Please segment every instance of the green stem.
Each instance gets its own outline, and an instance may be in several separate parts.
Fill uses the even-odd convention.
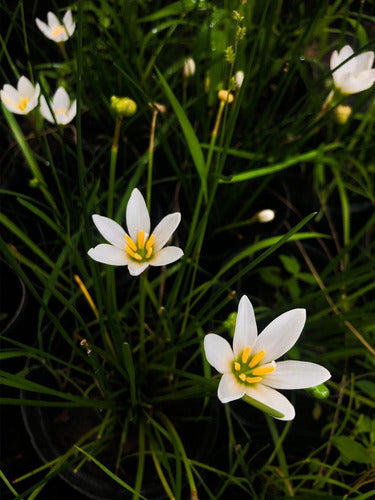
[[[139,323],[140,321],[139,328],[139,341],[140,357],[141,365],[145,365],[146,361],[145,340],[145,311],[146,291],[147,271],[141,274],[140,279],[139,302]]]
[[[112,145],[111,150],[110,162],[109,181],[108,194],[107,217],[111,218],[113,215],[114,187],[115,185],[115,179],[116,167],[118,152],[118,147],[120,131],[122,120],[121,116],[117,116],[116,121]]]
[[[273,418],[266,414],[265,416],[275,448],[275,452],[276,452],[281,470],[285,479],[285,482],[288,493],[294,496],[291,482],[287,478],[289,475],[288,467],[286,459],[282,445],[282,441],[279,435]]]
[[[148,166],[147,183],[147,187],[146,200],[147,208],[150,212],[151,202],[151,198],[152,176],[153,164],[154,146],[155,132],[156,126],[156,122],[158,111],[157,109],[154,109],[152,118],[150,136],[148,154]]]
[[[138,464],[136,476],[135,487],[135,492],[133,496],[133,500],[137,500],[139,498],[141,490],[144,473],[145,455],[145,433],[142,421],[140,421],[139,426],[139,437],[138,444],[139,442],[138,457]]]

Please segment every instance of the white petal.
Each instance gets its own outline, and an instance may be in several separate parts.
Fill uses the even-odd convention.
[[[362,53],[355,57],[356,67],[355,69],[357,74],[367,70],[371,69],[372,66],[374,61],[374,52],[370,51],[364,53]]]
[[[73,19],[71,9],[67,10],[63,18],[63,24],[66,28],[67,29],[71,27],[73,23]]]
[[[227,373],[231,372],[231,365],[234,359],[234,355],[230,345],[224,338],[218,335],[214,334],[207,334],[204,339],[204,347],[205,353],[207,360],[218,372],[223,373]]]
[[[338,64],[339,64],[343,63],[346,59],[350,58],[354,53],[353,49],[348,45],[346,45],[339,51],[338,56]]]
[[[68,112],[68,122],[75,118],[77,109],[77,102],[78,101],[74,100]]]
[[[67,30],[69,37],[73,35],[74,32],[76,27],[76,23],[73,22],[72,24],[67,27]]]
[[[274,417],[280,420],[292,420],[295,416],[295,410],[293,406],[287,398],[277,391],[271,388],[261,384],[257,384],[253,386],[246,387],[246,394],[252,398],[284,415],[283,417]]]
[[[144,263],[140,264],[135,262],[132,262],[128,264],[128,268],[129,272],[132,276],[137,276],[141,274],[149,265],[148,263]]]
[[[19,114],[26,114],[20,110],[18,106],[19,100],[19,94],[17,90],[9,84],[5,84],[0,92],[1,98],[2,101],[7,109],[14,113]]]
[[[92,217],[92,218],[95,225],[103,237],[109,242],[116,247],[124,251],[126,242],[125,238],[126,234],[124,229],[115,221],[109,218],[95,214]]]
[[[337,49],[336,51],[335,49],[331,55],[330,62],[330,67],[331,71],[335,69],[339,64],[339,61]]]
[[[367,70],[360,73],[357,77],[351,75],[344,83],[341,87],[341,92],[348,94],[352,94],[364,91],[371,87],[374,83],[375,79],[375,69],[370,69],[372,70]]]
[[[257,336],[257,327],[253,307],[248,297],[243,295],[239,303],[238,311],[233,342],[233,347],[235,358],[248,346],[254,346]]]
[[[47,104],[47,102],[44,96],[41,96],[40,103],[40,109],[39,107],[40,112],[44,118],[48,121],[52,123],[56,123],[55,122],[54,118]]]
[[[31,97],[26,107],[26,113],[30,112],[33,109],[38,105],[40,88],[38,83],[36,86],[34,95]]]
[[[55,38],[52,36],[51,29],[47,24],[40,20],[41,19],[36,18],[35,21],[38,27],[43,34],[49,39],[53,40]]]
[[[288,311],[274,319],[260,334],[252,351],[254,353],[264,350],[266,354],[262,360],[262,365],[271,361],[276,360],[289,350],[294,345],[301,333],[305,323],[306,317],[306,313],[305,309],[295,309]]]
[[[129,263],[129,259],[127,256],[125,251],[115,247],[109,244],[100,244],[93,248],[88,251],[88,255],[93,259],[99,262],[106,264],[117,266],[128,265]]]
[[[172,246],[167,247],[163,248],[158,252],[156,253],[154,258],[149,262],[151,266],[162,266],[170,264],[178,260],[183,256],[183,252],[180,248]]]
[[[145,201],[140,191],[136,187],[132,192],[127,205],[126,212],[126,217],[127,227],[130,237],[134,240],[136,240],[138,236],[138,231],[143,231],[149,235],[150,233],[150,218]]]
[[[173,233],[176,229],[180,222],[181,218],[181,214],[177,212],[168,215],[161,220],[158,225],[154,228],[153,234],[155,238],[154,243],[154,247],[156,251],[160,250],[168,241]]]
[[[35,92],[35,88],[32,84],[30,80],[24,76],[21,76],[18,82],[17,87],[18,90],[21,95],[25,97],[28,97],[29,99],[33,97]]]
[[[234,400],[239,399],[244,396],[245,392],[245,387],[237,382],[235,378],[232,373],[225,373],[222,377],[219,384],[218,391],[218,397],[222,403],[227,403]]]
[[[330,372],[322,366],[314,363],[299,361],[289,360],[276,363],[275,371],[264,376],[262,384],[278,389],[302,389],[316,386],[323,383],[331,377]]]
[[[51,12],[48,12],[47,15],[47,21],[48,25],[51,29],[56,26],[61,24],[60,23],[60,22],[55,14]]]
[[[57,43],[62,42],[63,42],[67,41],[69,37],[65,30],[60,33],[52,39]]]
[[[63,87],[59,87],[56,91],[54,95],[52,100],[54,109],[59,109],[57,108],[64,109],[68,109],[70,105],[70,99],[66,91]]]

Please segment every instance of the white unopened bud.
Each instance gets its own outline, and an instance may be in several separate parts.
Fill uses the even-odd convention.
[[[270,209],[264,209],[257,213],[257,220],[262,223],[266,223],[271,221],[275,218],[275,214],[274,210]]]
[[[194,59],[190,57],[185,60],[183,68],[183,76],[186,78],[188,78],[194,75],[195,73],[195,68],[196,70]]]
[[[241,70],[240,70],[235,73],[235,83],[238,89],[239,88],[243,85],[242,84],[244,79],[244,72]]]
[[[343,125],[348,121],[352,112],[352,108],[350,106],[338,105],[334,110],[334,114],[335,120],[338,124]]]

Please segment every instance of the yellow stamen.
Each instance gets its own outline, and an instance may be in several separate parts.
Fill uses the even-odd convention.
[[[136,245],[131,238],[127,235],[125,235],[126,242],[130,248],[134,251],[138,250]]]
[[[263,350],[261,351],[259,351],[252,359],[249,364],[249,367],[252,368],[256,366],[262,359],[265,355],[265,351]]]
[[[147,242],[145,247],[147,251],[151,248],[151,250],[154,242],[154,238],[155,240],[153,233],[149,238]]]
[[[144,244],[145,236],[143,231],[139,230],[138,232],[138,236],[137,240],[138,248],[140,249],[144,247]]]
[[[272,373],[275,369],[275,367],[273,366],[266,366],[262,367],[259,367],[254,369],[252,373],[257,376],[260,375],[266,375],[264,374]]]
[[[246,379],[246,375],[243,373],[239,375],[239,378],[243,381],[247,380]]]
[[[241,366],[239,362],[235,362],[234,365],[235,370],[238,371],[240,370]]]
[[[125,249],[128,254],[133,258],[137,260],[142,260],[142,257],[131,249],[129,246],[126,246]]]
[[[51,33],[54,38],[58,37],[60,34],[65,33],[66,33],[66,30],[64,26],[60,25],[56,25],[51,31]]]
[[[243,351],[242,356],[242,363],[246,363],[248,361],[250,353],[251,347],[249,346]]]
[[[21,97],[19,100],[18,107],[20,110],[24,112],[25,111],[27,106],[29,102],[29,98],[27,97]]]
[[[68,111],[66,108],[60,108],[56,109],[54,113],[56,114],[54,115],[63,114],[67,115]]]
[[[262,380],[262,377],[246,377],[246,382],[251,383],[256,383]]]
[[[146,259],[150,258],[152,254],[152,250],[153,250],[151,246],[147,251],[145,257]]]

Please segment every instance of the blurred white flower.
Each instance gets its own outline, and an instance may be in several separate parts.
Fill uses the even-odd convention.
[[[17,89],[8,84],[5,84],[0,92],[1,99],[7,109],[12,112],[17,114],[26,115],[38,105],[38,100],[40,92],[40,88],[39,84],[33,85],[27,77],[21,76],[17,84]]]
[[[150,236],[150,218],[144,198],[138,189],[133,189],[126,210],[126,219],[128,235],[121,226],[111,219],[98,215],[93,215],[93,221],[100,233],[110,244],[100,244],[88,251],[90,257],[99,262],[116,266],[128,265],[129,274],[136,276],[140,274],[149,266],[162,266],[172,263],[182,257],[183,251],[177,247],[165,245],[181,221],[181,214],[177,212],[170,214],[163,218]]]
[[[271,221],[275,218],[275,214],[274,210],[270,209],[264,209],[257,213],[257,220],[262,223],[266,223]]]
[[[343,94],[354,94],[365,90],[371,87],[375,80],[375,69],[371,69],[374,61],[374,52],[370,51],[362,53],[354,57],[351,57],[354,53],[353,49],[348,44],[342,48],[340,52],[334,51],[331,56],[330,63],[330,68],[333,73],[334,86]],[[350,57],[351,59],[344,63]]]
[[[239,88],[241,87],[244,79],[244,72],[241,70],[240,70],[235,73],[235,79],[236,87]]]
[[[298,339],[305,323],[306,315],[305,309],[297,309],[291,310],[281,315],[274,320],[258,335],[253,307],[247,296],[242,296],[239,305],[233,341],[233,350],[226,340],[215,334],[205,335],[204,346],[207,360],[217,371],[223,374],[218,387],[218,396],[221,402],[226,403],[247,396],[269,409],[276,411],[280,416],[274,417],[283,420],[292,420],[295,415],[295,409],[288,399],[274,389],[299,389],[317,386],[331,377],[328,370],[322,366],[315,363],[289,360],[289,361],[274,362],[288,351]]]
[[[44,96],[41,96],[40,103],[40,111],[44,118],[50,122],[65,125],[69,123],[76,115],[76,99],[71,103],[70,99],[67,93],[63,87],[59,87],[55,93],[50,104],[53,114],[51,111]]]
[[[68,38],[72,36],[75,30],[76,24],[73,20],[72,13],[70,9],[64,15],[62,23],[60,22],[55,14],[51,12],[47,12],[47,24],[36,17],[35,21],[38,27],[47,38],[56,42],[64,42],[68,40]]]
[[[183,66],[183,76],[186,78],[188,78],[194,75],[195,74],[195,70],[196,68],[194,59],[191,57],[190,57],[186,59]]]

